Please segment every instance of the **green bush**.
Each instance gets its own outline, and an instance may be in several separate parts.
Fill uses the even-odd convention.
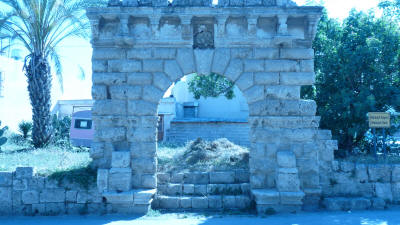
[[[62,147],[70,148],[71,146],[69,139],[70,134],[71,118],[67,116],[61,118],[56,115],[53,115],[52,120],[53,133],[52,144]]]
[[[33,125],[32,122],[22,121],[18,124],[19,131],[23,136],[24,139],[27,139],[29,134],[32,130]]]

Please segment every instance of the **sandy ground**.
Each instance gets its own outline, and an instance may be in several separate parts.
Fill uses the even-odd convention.
[[[185,214],[181,213],[176,214],[172,213],[155,216],[133,217],[121,216],[70,216],[48,217],[0,217],[0,225],[71,225],[75,224],[80,225],[151,225],[155,224],[170,225],[261,225],[350,225],[393,225],[400,224],[400,209],[395,210],[379,211],[345,212],[327,212],[311,213],[289,214],[284,214],[262,217],[257,217],[253,215],[242,215],[238,216],[222,215]]]

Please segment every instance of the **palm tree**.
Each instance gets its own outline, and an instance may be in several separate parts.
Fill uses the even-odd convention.
[[[32,119],[33,123],[32,134],[33,145],[37,148],[42,147],[48,144],[52,135],[52,131],[50,113],[51,101],[51,80],[52,82],[51,68],[55,68],[55,73],[62,89],[62,67],[60,62],[60,58],[57,52],[57,47],[66,39],[73,36],[87,38],[90,31],[90,26],[86,17],[84,9],[92,4],[103,4],[104,0],[99,1],[81,0],[0,0],[0,2],[7,6],[0,20],[0,29],[2,33],[6,33],[13,39],[13,43],[18,43],[23,45],[29,53],[25,58],[24,69],[28,82],[28,90],[32,107]]]

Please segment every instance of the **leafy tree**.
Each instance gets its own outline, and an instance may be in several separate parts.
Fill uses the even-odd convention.
[[[41,147],[49,143],[52,133],[50,113],[51,85],[52,77],[50,68],[54,68],[58,79],[62,85],[62,68],[59,55],[57,53],[57,48],[66,39],[73,36],[87,38],[90,31],[90,27],[84,11],[85,8],[92,5],[104,4],[104,0],[97,1],[93,0],[0,0],[0,2],[7,7],[2,8],[4,11],[0,19],[0,27],[1,33],[4,33],[13,38],[13,44],[22,44],[29,53],[25,58],[24,69],[26,75],[28,79],[28,89],[32,107],[32,115],[33,124],[32,135],[33,143],[36,148]]]
[[[315,50],[315,69],[317,77],[315,87],[305,87],[302,91],[302,97],[314,99],[318,106],[317,112],[321,117],[321,127],[332,130],[335,139],[339,139],[339,148],[343,150],[349,150],[356,145],[360,144],[368,128],[367,113],[373,111],[385,111],[392,107],[398,110],[400,109],[400,77],[399,73],[400,67],[400,31],[398,25],[392,23],[386,18],[376,18],[372,15],[358,12],[353,10],[343,24],[328,18],[326,12],[322,17],[313,46]]]
[[[387,16],[392,17],[396,19],[400,20],[400,0],[384,0],[379,3],[379,7],[384,10],[384,12]]]
[[[195,99],[199,99],[203,96],[204,98],[211,97],[217,97],[223,95],[228,99],[232,99],[235,97],[233,87],[234,89],[234,83],[233,83],[223,76],[218,74],[212,73],[208,75],[195,75],[188,83],[189,87],[189,91],[194,95]]]

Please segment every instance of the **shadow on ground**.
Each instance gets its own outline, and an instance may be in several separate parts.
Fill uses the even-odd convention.
[[[400,209],[395,210],[379,211],[345,212],[320,212],[292,214],[282,214],[263,217],[259,217],[252,215],[223,215],[216,214],[210,215],[204,214],[182,213],[169,213],[152,216],[144,216],[140,217],[136,216],[69,216],[47,217],[0,217],[1,225],[57,225],[71,225],[75,224],[80,225],[151,225],[155,224],[166,225],[267,225],[335,225],[395,225],[400,224]]]

